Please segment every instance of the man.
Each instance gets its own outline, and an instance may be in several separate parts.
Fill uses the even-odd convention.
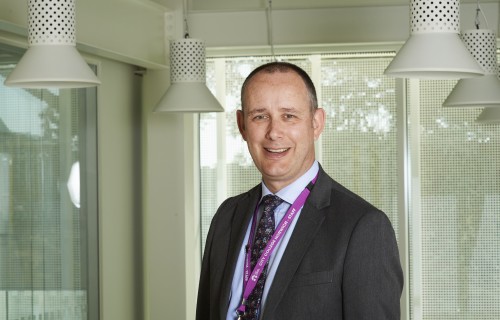
[[[325,111],[318,107],[315,90],[311,80],[303,70],[291,63],[273,62],[256,68],[245,80],[241,91],[242,110],[237,111],[237,121],[241,135],[246,142],[254,163],[262,175],[262,183],[245,193],[228,199],[222,203],[214,217],[207,238],[200,279],[197,308],[197,320],[252,319],[357,320],[400,319],[399,303],[403,285],[403,278],[394,231],[386,215],[330,178],[315,159],[314,141],[319,137],[324,127]]]

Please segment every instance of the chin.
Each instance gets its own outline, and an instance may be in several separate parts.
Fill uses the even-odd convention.
[[[268,165],[262,168],[263,169],[262,172],[271,177],[277,177],[285,175],[288,171],[286,165],[284,164],[276,163],[271,164],[273,165]]]
[[[265,171],[264,174],[270,181],[284,181],[288,179],[289,177],[289,173],[283,170],[267,170],[269,171]]]

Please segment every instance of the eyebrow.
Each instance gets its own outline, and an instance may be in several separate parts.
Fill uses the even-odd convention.
[[[291,107],[281,107],[280,109],[279,107],[279,112],[292,113],[300,113],[297,108]],[[267,111],[267,108],[258,108],[247,112],[248,115],[252,115],[258,113],[262,113]]]
[[[281,111],[289,113],[300,113],[300,111],[296,108],[292,107],[288,108],[284,107],[285,108],[280,108],[280,112]]]
[[[258,113],[262,113],[266,111],[268,109],[264,108],[257,108],[259,109],[255,109],[251,111],[249,111],[248,110],[247,115],[252,115]]]

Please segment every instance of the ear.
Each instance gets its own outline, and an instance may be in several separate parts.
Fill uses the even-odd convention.
[[[236,112],[237,122],[238,128],[241,135],[244,141],[246,141],[246,135],[244,119],[244,115],[242,110],[237,110]]]
[[[314,113],[313,118],[314,138],[316,140],[318,139],[322,132],[324,128],[325,122],[325,118],[326,118],[324,109],[320,108],[317,108]]]

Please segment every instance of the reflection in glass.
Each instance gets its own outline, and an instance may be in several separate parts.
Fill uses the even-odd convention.
[[[11,48],[0,46],[0,154],[0,320],[15,319],[60,319],[79,320],[88,318],[87,211],[73,204],[69,194],[65,187],[73,165],[86,158],[88,150],[85,144],[80,144],[84,139],[88,89],[54,89],[50,90],[13,88],[4,86],[4,80],[14,67],[19,55]]]

